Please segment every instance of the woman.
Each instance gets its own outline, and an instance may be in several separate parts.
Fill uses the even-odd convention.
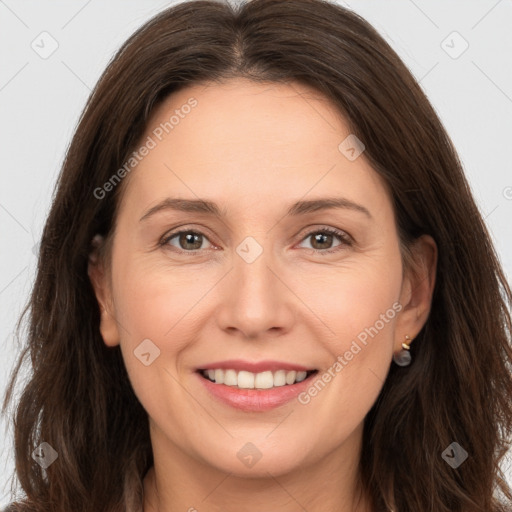
[[[499,464],[509,445],[512,425],[511,320],[509,309],[512,295],[450,139],[417,83],[393,50],[367,22],[342,7],[320,0],[253,0],[236,8],[216,1],[185,2],[165,10],[137,31],[121,48],[98,83],[84,111],[66,158],[42,239],[38,272],[30,304],[30,326],[27,350],[34,371],[21,396],[15,414],[16,475],[26,496],[15,509],[45,511],[260,511],[510,511],[512,491],[500,477]],[[15,374],[3,407],[12,399]]]

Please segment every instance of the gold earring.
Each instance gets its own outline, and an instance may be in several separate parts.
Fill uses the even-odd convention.
[[[411,338],[407,335],[405,335],[406,341],[402,343],[402,350],[397,354],[393,354],[393,361],[399,366],[408,366],[411,362],[412,358],[410,352],[410,343],[412,342]]]

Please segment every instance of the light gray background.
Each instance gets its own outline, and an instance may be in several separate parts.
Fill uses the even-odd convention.
[[[12,334],[14,325],[28,296],[34,276],[36,259],[33,250],[40,236],[56,178],[79,115],[92,88],[115,51],[130,34],[152,16],[173,2],[161,0],[142,1],[128,0],[60,0],[0,0],[0,139],[2,146],[0,168],[0,339],[2,350],[0,360],[0,394],[4,393],[7,378],[17,353]],[[512,215],[512,167],[510,153],[512,140],[512,0],[447,1],[443,0],[355,0],[341,3],[347,5],[371,22],[399,54],[420,82],[455,144],[464,165],[475,196],[491,232],[509,280],[512,273],[512,250],[510,222]],[[9,501],[9,476],[13,470],[11,436],[4,421],[0,422],[0,507]],[[39,45],[40,51],[51,49],[49,36],[39,36],[45,30],[58,44],[57,50],[44,60],[30,45]],[[512,466],[509,458],[502,466],[512,482]],[[467,50],[455,59],[465,45],[464,40],[469,44]]]

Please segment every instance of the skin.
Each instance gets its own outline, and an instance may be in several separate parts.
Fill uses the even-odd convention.
[[[89,272],[102,312],[100,331],[107,346],[120,345],[133,389],[148,414],[155,463],[144,479],[144,512],[213,511],[359,512],[372,510],[366,495],[359,496],[357,465],[361,449],[363,421],[382,388],[393,358],[408,334],[413,340],[427,320],[434,286],[437,251],[433,239],[424,235],[413,247],[417,275],[403,266],[392,203],[384,182],[362,156],[351,162],[337,147],[351,132],[332,104],[315,91],[301,85],[256,84],[239,78],[219,84],[195,85],[170,96],[154,111],[142,141],[193,96],[199,104],[172,129],[126,178],[109,262],[91,256]],[[194,371],[203,364],[231,358],[283,360],[319,369],[321,376],[366,328],[372,326],[396,302],[402,307],[379,331],[307,405],[294,400],[268,412],[243,412],[218,402],[203,388]],[[226,208],[226,217],[221,219],[206,214],[164,210],[142,221],[138,220],[152,207],[168,196],[186,199],[208,199]],[[293,202],[329,196],[344,197],[367,208],[371,216],[349,208],[320,211],[294,217],[284,215]],[[133,354],[139,343],[148,338],[160,349],[160,356],[147,367]],[[235,251],[247,236],[254,237],[264,252],[250,264]],[[252,468],[242,464],[236,453],[249,441],[263,454]],[[158,240],[183,228],[204,234],[194,245],[176,237],[159,247]],[[330,226],[352,236],[351,245],[333,236],[315,243],[315,234]],[[330,249],[340,249],[332,254],[319,254]]]

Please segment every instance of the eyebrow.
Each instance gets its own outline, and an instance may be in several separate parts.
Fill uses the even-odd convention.
[[[139,221],[145,220],[160,211],[169,210],[207,214],[220,218],[224,218],[228,215],[225,207],[221,209],[217,204],[211,201],[203,199],[198,199],[194,200],[173,198],[167,198],[162,201],[148,210],[140,219]],[[298,216],[320,211],[335,209],[347,209],[359,212],[364,214],[371,220],[372,216],[367,208],[359,204],[345,198],[337,197],[328,197],[296,202],[289,207],[285,216]]]

